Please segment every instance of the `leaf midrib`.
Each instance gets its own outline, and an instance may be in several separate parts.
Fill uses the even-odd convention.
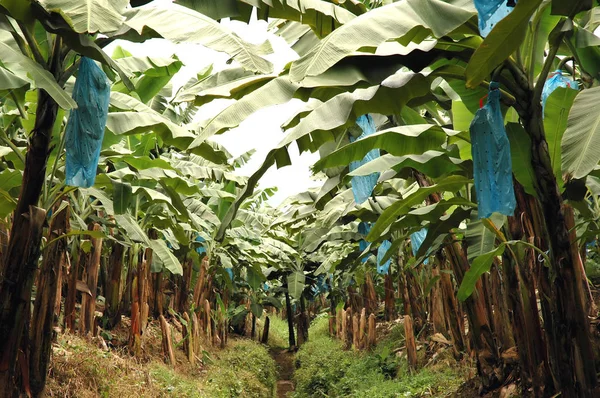
[[[595,131],[597,130],[600,123],[600,113],[598,113],[595,119],[595,121],[591,129],[587,130],[591,133],[586,137],[584,151],[583,155],[587,155],[589,151],[589,145],[591,141]],[[583,160],[587,158],[587,156],[580,156],[576,161],[576,166],[574,169],[575,172],[577,172],[583,162]]]

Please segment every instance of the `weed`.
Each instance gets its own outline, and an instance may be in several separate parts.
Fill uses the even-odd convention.
[[[465,379],[460,367],[424,369],[412,374],[408,370],[406,360],[397,356],[393,350],[403,344],[404,338],[401,327],[395,327],[387,337],[371,352],[363,352],[343,351],[341,342],[331,339],[328,335],[328,322],[326,317],[318,317],[311,326],[309,333],[309,341],[302,346],[297,355],[297,369],[295,373],[296,389],[294,398],[328,397],[377,398],[399,397],[442,396],[456,389]]]

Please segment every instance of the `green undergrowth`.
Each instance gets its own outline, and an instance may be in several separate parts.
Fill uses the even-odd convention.
[[[288,337],[288,326],[287,321],[281,319],[281,314],[279,313],[273,315],[269,317],[270,319],[269,334],[268,345],[273,348],[287,348],[289,344]]]
[[[396,326],[386,338],[382,340],[372,352],[356,352],[343,350],[341,342],[330,338],[328,334],[328,319],[324,316],[319,316],[313,323],[309,331],[309,341],[303,345],[297,353],[295,377],[296,389],[294,398],[333,397],[373,398],[434,396],[441,397],[446,396],[456,390],[465,381],[465,370],[458,366],[449,366],[448,362],[435,365],[411,374],[408,369],[406,360],[397,356],[393,351],[405,344],[401,326]]]
[[[163,363],[160,352],[155,350],[153,355],[140,362],[133,358],[124,350],[102,350],[93,342],[71,334],[62,334],[55,345],[47,387],[46,396],[87,398],[88,397],[116,397],[120,398],[135,397],[144,397],[253,398],[272,397],[275,389],[276,379],[276,364],[270,356],[266,347],[250,340],[229,338],[227,348],[220,350],[211,348],[209,353],[205,353],[205,365],[190,365],[181,349],[176,349],[177,364],[174,368]],[[154,350],[150,345],[161,344],[159,341],[148,341],[148,350]]]
[[[249,340],[237,340],[228,349],[217,352],[215,362],[209,366],[208,372],[205,378],[205,391],[207,397],[223,398],[234,397],[263,398],[272,396],[275,389],[277,374],[275,361],[270,357],[266,347]]]

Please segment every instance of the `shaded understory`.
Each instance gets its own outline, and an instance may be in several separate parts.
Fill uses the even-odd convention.
[[[294,390],[293,376],[294,372],[294,354],[288,350],[279,348],[271,349],[271,354],[277,365],[278,371],[278,375],[276,387],[276,392],[277,398],[291,397],[291,394]]]
[[[309,342],[305,343],[297,353],[294,379],[296,387],[294,398],[337,397],[369,398],[408,397],[418,396],[437,397],[453,396],[465,381],[471,377],[474,370],[467,364],[459,364],[453,359],[449,349],[438,347],[434,360],[425,357],[426,346],[421,348],[419,354],[426,367],[414,373],[409,372],[406,359],[402,354],[404,345],[403,326],[399,323],[393,326],[372,352],[343,351],[341,342],[331,339],[328,335],[328,320],[324,317],[318,317],[311,326]],[[466,397],[471,395],[460,395]]]
[[[341,342],[328,336],[328,320],[321,314],[311,324],[308,341],[294,354],[287,350],[287,323],[276,316],[272,316],[268,347],[244,338],[231,337],[225,350],[213,349],[209,344],[196,365],[190,365],[180,345],[176,349],[176,367],[165,365],[162,361],[160,330],[153,325],[145,333],[143,359],[133,359],[126,350],[127,325],[104,337],[110,348],[106,349],[98,339],[88,340],[69,334],[60,334],[54,348],[47,393],[51,397],[154,397],[267,398],[272,397],[305,398],[328,397],[374,398],[401,397],[477,397],[476,384],[465,382],[474,376],[475,370],[470,362],[456,362],[449,346],[421,343],[419,354],[421,370],[411,373],[408,369],[404,351],[403,324],[398,322],[381,325],[381,337],[376,348],[369,352],[358,352],[343,349]],[[181,335],[175,330],[175,342],[181,342]],[[259,334],[262,325],[258,322]]]
[[[143,358],[139,359],[132,358],[122,346],[127,336],[127,330],[117,331],[106,339],[109,345],[116,343],[109,350],[103,349],[98,339],[88,340],[69,334],[60,334],[53,348],[53,355],[47,389],[47,397],[75,397],[79,398],[98,397],[145,397],[171,397],[228,398],[233,397],[256,398],[271,397],[276,385],[276,366],[266,347],[249,340],[230,337],[227,348],[223,350],[212,349],[208,344],[198,364],[190,365],[180,346],[175,350],[177,363],[174,368],[162,362],[160,329],[153,325],[148,328],[144,337],[144,347]],[[175,332],[175,341],[181,341],[181,335]]]

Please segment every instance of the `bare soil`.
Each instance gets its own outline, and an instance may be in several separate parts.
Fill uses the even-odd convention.
[[[270,354],[276,362],[278,367],[277,396],[279,398],[283,398],[288,397],[290,393],[294,391],[293,377],[294,369],[294,353],[284,349],[271,349]]]

